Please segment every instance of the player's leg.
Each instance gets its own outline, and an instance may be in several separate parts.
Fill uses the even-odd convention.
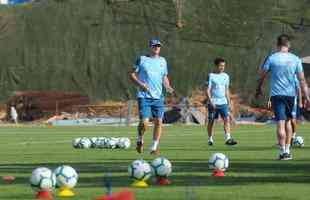
[[[294,97],[285,97],[284,99],[285,103],[286,107],[285,105],[286,119],[287,119],[285,125],[285,135],[286,133],[285,148],[286,158],[287,160],[292,159],[291,152],[290,154],[290,149],[292,138],[292,125],[293,117],[294,101]],[[297,104],[296,106],[296,112],[297,110]],[[295,116],[296,118],[296,113]]]
[[[207,127],[208,137],[208,145],[212,146],[214,144],[213,133],[214,135],[213,130],[214,124],[218,114],[216,111],[217,110],[210,105],[208,105],[208,123]]]
[[[155,118],[154,121],[153,138],[152,144],[150,150],[151,150],[151,154],[155,154],[158,155],[159,153],[158,147],[162,132],[162,120],[159,118]]]
[[[291,144],[293,140],[296,136],[297,132],[297,121],[295,117],[293,117],[290,121],[291,123],[292,133]]]
[[[288,160],[291,159],[292,159],[291,153],[290,150],[291,143],[292,133],[292,123],[291,121],[293,120],[286,120],[285,125],[285,131],[286,135],[285,144],[285,153],[288,155],[286,155]]]
[[[151,111],[154,118],[154,124],[153,135],[153,139],[152,144],[150,149],[151,153],[151,154],[158,155],[160,154],[159,151],[158,147],[160,140],[162,132],[162,120],[164,113],[164,100],[162,99],[154,100],[153,101],[151,107]]]
[[[230,145],[235,145],[238,143],[231,137],[230,120],[229,108],[227,104],[226,104],[224,105],[219,106],[219,112],[224,122],[224,134],[225,144]]]
[[[286,151],[285,147],[286,141],[285,124],[285,120],[277,120],[277,134],[279,146],[279,159],[281,160],[285,160],[285,151]]]
[[[292,117],[291,124],[292,130],[292,134],[291,145],[293,140],[296,136],[297,128],[297,116],[298,108],[297,101],[297,97],[295,97],[294,102],[294,104],[292,112]]]
[[[139,98],[138,101],[139,116],[140,120],[138,126],[137,144],[136,149],[138,153],[142,153],[143,151],[144,140],[143,137],[148,125],[149,118],[151,114],[150,112],[150,108],[148,100],[143,98]]]
[[[286,116],[286,106],[282,96],[273,96],[271,97],[272,107],[275,115],[275,119],[277,122],[277,131],[276,129],[279,147],[279,160],[287,160],[286,147],[286,131],[285,129],[287,117]]]

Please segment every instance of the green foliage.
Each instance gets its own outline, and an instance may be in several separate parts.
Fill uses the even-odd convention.
[[[93,100],[102,99],[124,99],[134,98],[134,87],[129,84],[128,75],[131,69],[132,64],[137,56],[148,52],[147,42],[150,37],[158,36],[165,42],[161,53],[168,59],[170,76],[173,84],[178,91],[184,94],[189,94],[193,88],[199,87],[206,79],[207,75],[213,68],[213,58],[220,56],[226,58],[228,62],[226,71],[230,74],[232,82],[231,86],[234,92],[245,93],[255,88],[256,72],[257,67],[263,62],[265,56],[273,50],[275,37],[279,34],[284,32],[294,35],[296,39],[293,43],[294,51],[301,55],[310,54],[310,47],[306,45],[309,36],[310,14],[306,0],[289,1],[285,0],[272,1],[268,0],[257,1],[221,0],[193,0],[183,1],[182,19],[185,26],[180,29],[176,27],[176,8],[173,0],[159,0],[153,1],[145,0],[123,1],[97,0],[88,1],[82,0],[49,0],[38,3],[22,5],[13,7],[5,6],[0,7],[0,60],[0,84],[1,100],[5,100],[14,90],[52,90],[77,91],[89,95]]]

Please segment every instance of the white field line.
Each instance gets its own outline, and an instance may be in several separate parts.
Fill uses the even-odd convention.
[[[37,144],[59,144],[70,143],[71,145],[72,140],[63,140],[61,141],[28,141],[16,143],[12,144],[15,145],[22,145]]]

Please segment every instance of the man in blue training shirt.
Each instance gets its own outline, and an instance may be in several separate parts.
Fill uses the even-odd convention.
[[[292,131],[291,146],[292,144],[294,139],[295,139],[297,132],[297,119],[299,118],[301,114],[301,110],[303,106],[302,103],[302,93],[301,89],[299,85],[299,81],[296,75],[295,77],[295,83],[296,91],[296,95],[294,99],[294,104],[292,110],[292,119],[289,121],[291,121]],[[270,109],[272,108],[271,97],[269,97],[267,105],[268,109]]]
[[[134,66],[134,71],[130,75],[131,80],[138,86],[137,97],[140,121],[138,127],[138,131],[137,144],[136,148],[138,153],[143,153],[143,143],[144,145],[143,136],[149,123],[149,118],[153,118],[154,125],[153,136],[153,141],[150,149],[152,154],[159,155],[158,146],[162,131],[162,120],[164,112],[164,104],[163,85],[168,93],[173,93],[173,89],[170,84],[168,77],[167,63],[165,58],[160,56],[161,44],[160,39],[151,39],[149,43],[151,50],[151,54],[146,56],[140,56],[137,60]]]
[[[298,78],[300,87],[302,91],[305,102],[308,105],[310,101],[307,84],[305,79],[301,60],[295,55],[289,52],[290,44],[290,37],[284,34],[278,37],[277,42],[278,51],[268,56],[259,71],[260,76],[256,93],[257,97],[262,95],[263,83],[269,72],[271,73],[270,88],[270,92],[271,102],[277,124],[277,135],[279,147],[279,160],[288,160],[292,159],[290,148],[292,134],[291,119],[293,118],[292,114],[294,103],[294,98],[297,96],[296,91],[295,75]]]
[[[238,143],[230,136],[230,124],[229,109],[229,105],[231,105],[230,101],[229,82],[229,75],[224,72],[226,61],[221,58],[217,58],[214,62],[216,69],[215,73],[211,73],[209,74],[207,91],[206,94],[208,101],[208,145],[212,146],[214,144],[213,133],[213,128],[215,120],[218,116],[220,114],[224,121],[224,132],[225,144],[230,145],[235,145]]]

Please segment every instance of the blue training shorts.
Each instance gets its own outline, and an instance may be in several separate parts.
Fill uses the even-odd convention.
[[[140,119],[153,118],[158,118],[162,119],[164,114],[164,99],[160,99],[144,98],[138,98],[138,102],[139,114]]]
[[[227,119],[229,116],[229,108],[227,104],[220,105],[216,105],[216,108],[213,108],[209,103],[208,106],[208,120],[211,121],[218,118],[218,117],[220,114],[223,119]]]
[[[278,95],[280,96],[272,96],[271,99],[272,106],[275,116],[275,121],[284,120],[292,119],[293,117],[292,112],[293,114],[294,100],[295,97],[288,96],[284,96]]]

